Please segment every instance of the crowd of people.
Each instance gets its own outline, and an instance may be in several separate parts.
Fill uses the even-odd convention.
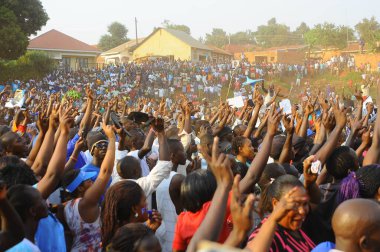
[[[257,251],[369,251],[380,252],[380,119],[376,116],[380,101],[380,84],[363,80],[361,89],[352,88],[350,96],[339,97],[337,92],[309,89],[286,112],[278,103],[288,96],[272,83],[268,85],[263,81],[256,83],[240,108],[231,107],[221,96],[221,89],[231,84],[232,78],[244,79],[248,75],[243,67],[237,70],[230,64],[216,64],[157,61],[143,64],[134,63],[85,71],[69,72],[55,71],[41,80],[13,81],[4,84],[1,92],[0,161],[0,209],[1,219],[0,250],[13,252],[108,251],[148,252],[153,251],[232,251],[236,250]],[[376,86],[377,94],[369,94],[370,86]]]

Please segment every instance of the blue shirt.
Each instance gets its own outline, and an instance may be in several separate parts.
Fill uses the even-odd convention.
[[[332,249],[335,249],[335,244],[331,242],[324,242],[322,243],[321,243],[314,248],[311,252],[328,252]]]
[[[56,252],[66,252],[66,244],[63,225],[60,222],[52,213],[49,213],[48,217],[41,219],[39,223],[35,237],[36,245],[40,248],[41,252],[49,252],[53,251]]]
[[[67,145],[67,151],[66,162],[68,161],[74,150],[76,142],[79,140],[80,136],[77,134],[70,140],[69,141]],[[83,158],[83,154],[81,151],[80,154],[78,156],[77,160],[75,164],[74,169],[79,169],[86,165],[85,159]]]
[[[96,176],[92,177],[92,179],[91,180],[95,182],[95,181],[97,178],[99,174],[100,170],[100,168],[96,166],[91,163],[86,165],[81,168],[81,171],[83,171],[87,173],[88,172],[96,172]],[[112,179],[111,177],[107,185],[107,189],[109,187],[112,181]]]

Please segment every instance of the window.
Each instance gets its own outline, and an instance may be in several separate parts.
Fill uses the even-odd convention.
[[[79,67],[82,68],[88,68],[88,58],[78,58],[77,61],[79,63]]]
[[[71,66],[70,62],[71,64],[70,60],[72,59],[68,58],[62,58],[62,66],[64,70],[65,68],[65,71],[69,71],[71,70]]]

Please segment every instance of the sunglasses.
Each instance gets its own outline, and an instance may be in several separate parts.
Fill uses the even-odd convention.
[[[94,153],[93,152],[95,148],[95,147],[99,149],[104,149],[108,147],[108,141],[103,140],[101,141],[100,141],[94,144],[91,149],[90,153]]]
[[[99,149],[103,149],[108,147],[108,142],[98,142],[100,143],[96,143],[95,146],[95,147]]]

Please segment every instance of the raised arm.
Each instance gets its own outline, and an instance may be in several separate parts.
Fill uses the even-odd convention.
[[[374,134],[372,140],[372,144],[367,153],[365,157],[363,162],[363,166],[373,164],[378,164],[379,162],[380,154],[379,156],[380,150],[380,118],[378,115],[376,118],[374,129]],[[377,88],[377,106],[379,109],[380,105],[380,85],[378,85]]]
[[[101,165],[99,174],[97,178],[93,184],[85,193],[83,197],[78,206],[80,215],[85,222],[90,223],[94,222],[98,218],[100,211],[99,207],[99,203],[101,196],[105,193],[107,185],[110,179],[113,169],[115,157],[115,142],[116,138],[112,126],[104,124],[102,124],[103,130],[108,138],[109,143],[105,157]]]
[[[264,102],[262,97],[260,94],[256,96],[255,101],[255,105],[253,113],[247,127],[246,131],[245,131],[243,136],[249,138],[250,138],[253,130],[256,124],[259,114],[260,109],[262,106]]]
[[[240,175],[237,175],[234,179],[232,193],[231,205],[230,203],[233,226],[233,229],[229,236],[224,244],[229,246],[236,247],[240,247],[241,243],[245,239],[248,232],[252,229],[253,223],[252,215],[253,205],[255,200],[255,196],[253,194],[249,194],[245,201],[244,200],[239,188],[240,180]]]
[[[72,152],[70,157],[67,161],[65,165],[64,171],[65,170],[67,170],[74,169],[79,155],[81,154],[79,153],[83,150],[85,143],[84,139],[81,137],[76,141],[75,146],[73,152]]]
[[[324,165],[327,159],[331,154],[335,148],[339,140],[342,131],[345,126],[347,121],[345,109],[340,109],[339,106],[339,100],[337,100],[337,102],[333,104],[333,112],[335,117],[336,125],[334,129],[331,133],[326,142],[322,147],[315,155],[317,160],[321,162],[322,166]]]
[[[314,112],[314,105],[309,101],[306,106],[304,114],[302,121],[301,127],[297,135],[301,137],[306,138],[307,134],[307,131],[309,123],[309,119],[308,119],[310,115]]]
[[[82,130],[90,131],[91,120],[92,112],[92,108],[95,97],[89,86],[86,87],[87,103],[86,110],[82,120],[80,124],[80,132],[84,131]]]
[[[44,140],[38,153],[36,159],[33,164],[32,169],[36,175],[43,177],[45,175],[46,169],[51,158],[54,150],[55,149],[51,146],[54,146],[54,138],[55,132],[57,129],[59,125],[59,115],[58,111],[54,110],[53,110],[49,118],[49,128],[45,136]]]
[[[26,161],[27,165],[28,164],[31,168],[35,160],[43,142],[44,138],[49,126],[49,122],[48,119],[44,118],[44,116],[41,112],[38,116],[37,124],[38,130],[39,132],[35,143]]]
[[[246,175],[240,183],[240,189],[242,193],[249,192],[253,185],[258,182],[264,169],[269,157],[270,152],[273,139],[277,131],[279,123],[282,117],[282,110],[276,111],[276,107],[272,106],[268,119],[268,129],[263,141],[262,146],[260,150],[257,155],[252,162]]]
[[[155,131],[152,129],[151,128],[148,134],[145,139],[143,147],[138,151],[138,155],[140,159],[143,159],[145,155],[147,155],[151,150],[155,137]]]
[[[217,241],[222,229],[221,221],[225,219],[228,196],[232,184],[233,176],[231,168],[231,164],[228,156],[224,154],[219,154],[219,139],[215,136],[212,151],[212,158],[204,151],[205,157],[210,168],[215,177],[217,184],[217,188],[215,192],[209,209],[204,219],[192,238],[187,251],[196,251],[196,246],[200,240],[204,240]]]
[[[69,111],[64,111],[61,107],[60,112],[60,127],[61,129],[59,138],[53,154],[51,159],[48,165],[46,173],[43,177],[38,183],[37,188],[40,192],[43,198],[47,199],[50,195],[56,188],[60,180],[64,170],[66,157],[67,153],[67,145],[69,138],[69,134],[70,126],[73,122],[73,118],[70,118]]]
[[[279,159],[279,163],[281,164],[288,163],[291,161],[292,145],[292,141],[294,130],[294,119],[293,115],[292,117],[289,121],[284,115],[283,120],[283,124],[285,128],[287,134],[286,136],[286,140],[280,155]]]
[[[22,241],[25,236],[25,234],[22,221],[18,214],[8,201],[6,196],[7,192],[5,184],[0,184],[0,209],[1,221],[0,244],[0,251],[5,251],[10,248]]]

